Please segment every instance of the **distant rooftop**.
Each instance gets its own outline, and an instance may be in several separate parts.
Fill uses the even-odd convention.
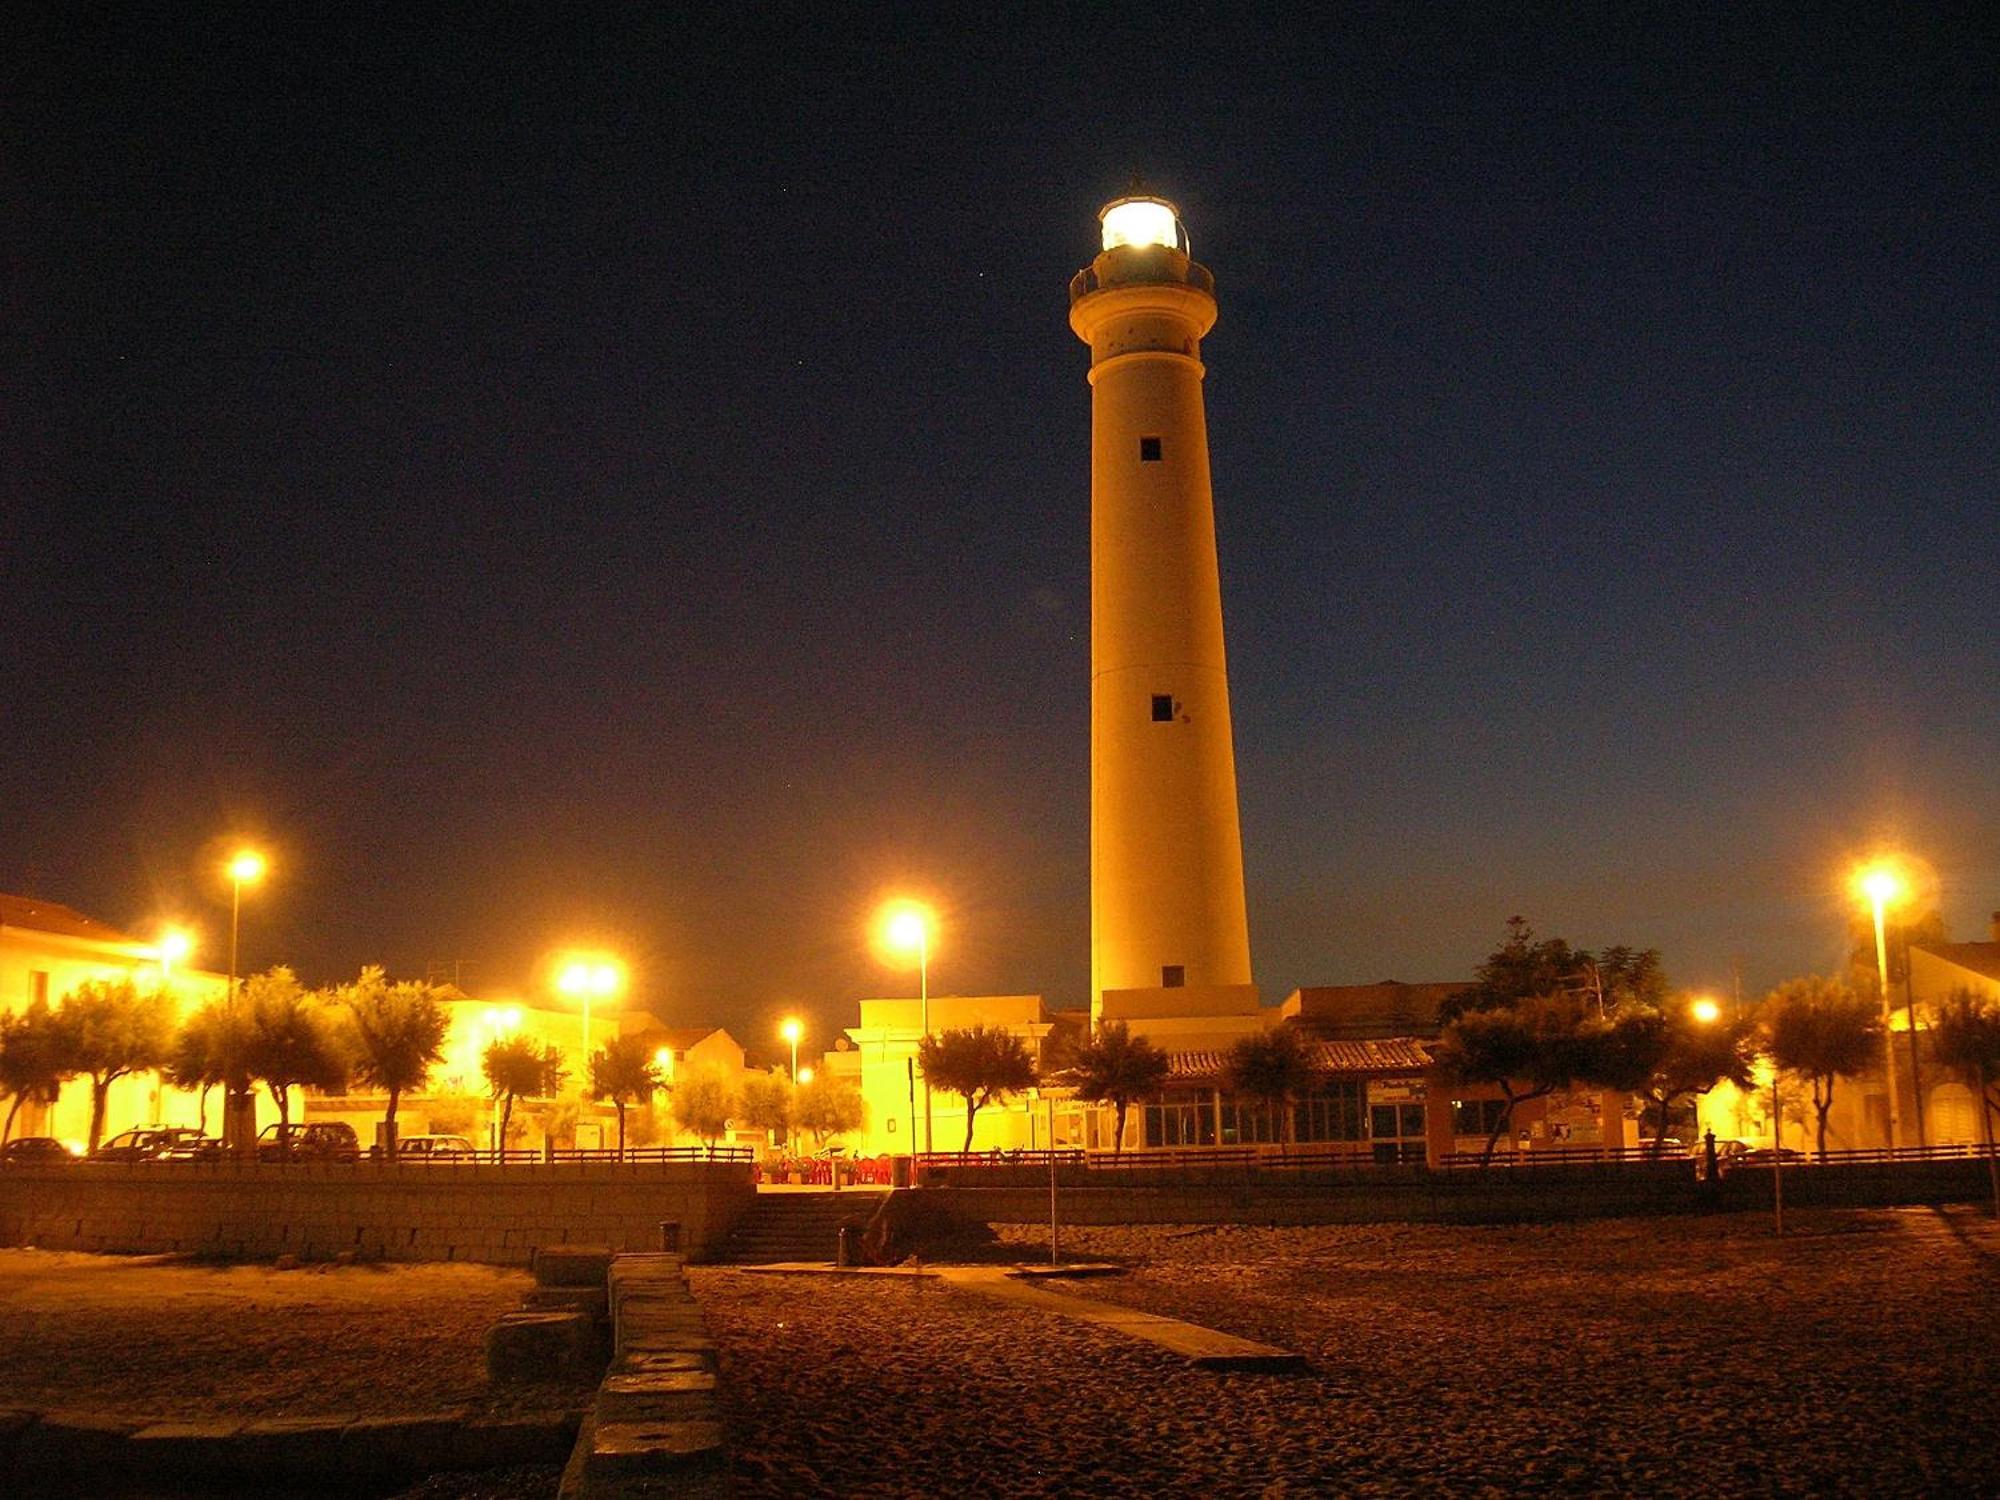
[[[61,904],[30,897],[0,894],[0,926],[108,943],[141,946],[141,940]]]
[[[1371,984],[1336,986],[1301,987],[1284,1001],[1280,1013],[1311,1034],[1327,1039],[1411,1036],[1435,1036],[1441,1028],[1440,1005],[1471,987],[1471,981],[1409,983],[1386,980]]]
[[[1996,980],[2000,980],[2000,941],[1959,943],[1914,943],[1913,946],[1957,966]]]
[[[1352,1075],[1388,1074],[1403,1075],[1424,1071],[1432,1061],[1430,1046],[1415,1036],[1358,1040],[1319,1041],[1312,1044],[1312,1064],[1322,1073]],[[1212,1081],[1221,1078],[1227,1069],[1228,1054],[1220,1051],[1196,1051],[1171,1054],[1170,1080],[1176,1082]]]

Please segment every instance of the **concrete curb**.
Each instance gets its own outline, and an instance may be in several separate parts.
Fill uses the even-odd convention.
[[[0,1472],[32,1476],[57,1492],[90,1492],[107,1480],[133,1478],[239,1484],[295,1482],[308,1486],[343,1477],[395,1480],[441,1472],[562,1463],[574,1445],[583,1412],[571,1410],[476,1418],[460,1410],[391,1417],[331,1416],[242,1420],[169,1421],[59,1409],[44,1411],[0,1410]]]

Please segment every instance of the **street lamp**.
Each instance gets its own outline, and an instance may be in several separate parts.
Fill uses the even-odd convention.
[[[790,1046],[790,1074],[792,1083],[796,1086],[799,1081],[798,1052],[798,1045],[803,1033],[802,1023],[796,1018],[787,1018],[780,1027],[781,1036]]]
[[[808,1066],[798,1070],[796,1081],[800,1086],[812,1084],[815,1076],[814,1068]]]
[[[156,948],[161,975],[161,987],[163,991],[170,988],[173,966],[186,960],[193,951],[193,939],[185,930],[178,928],[168,928],[163,931]]]
[[[267,870],[267,861],[259,852],[245,849],[234,855],[225,869],[232,885],[232,909],[230,955],[229,1000],[233,1002],[236,994],[237,984],[240,926],[240,903],[243,886],[259,884]]]
[[[574,954],[560,961],[555,983],[562,994],[581,1001],[583,1054],[587,1069],[590,1056],[590,1008],[593,1000],[613,997],[622,989],[624,980],[623,966],[615,959],[606,954]]]
[[[1887,863],[1878,863],[1860,870],[1855,879],[1855,889],[1871,903],[1878,965],[1878,978],[1883,1025],[1885,1076],[1888,1103],[1889,1151],[1892,1158],[1900,1143],[1902,1132],[1897,1088],[1886,949],[1885,908],[1889,902],[1901,899],[1906,887],[1900,875]],[[1914,1034],[1912,1040],[1914,1060]]]
[[[920,1025],[923,1039],[931,1037],[928,1014],[928,957],[935,916],[927,906],[913,901],[896,901],[885,908],[882,917],[882,934],[887,945],[895,951],[916,953],[920,975]],[[926,1072],[924,1083],[924,1152],[932,1151],[931,1090]]]
[[[1702,1025],[1713,1025],[1721,1018],[1721,1007],[1714,998],[1704,995],[1694,998],[1689,1007],[1689,1012],[1693,1020]]]

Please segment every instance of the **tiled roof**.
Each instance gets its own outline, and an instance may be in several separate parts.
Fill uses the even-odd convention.
[[[119,944],[136,945],[141,940],[62,905],[34,898],[0,894],[0,925],[51,934]]]
[[[1968,943],[1925,943],[1912,945],[1949,963],[1992,979],[2000,979],[2000,942],[1972,942]]]
[[[1404,1074],[1424,1071],[1432,1061],[1429,1047],[1417,1038],[1403,1037],[1382,1039],[1320,1041],[1309,1044],[1315,1067],[1326,1074]],[[1170,1078],[1184,1081],[1211,1080],[1221,1077],[1227,1068],[1228,1054],[1218,1051],[1196,1051],[1171,1054]]]

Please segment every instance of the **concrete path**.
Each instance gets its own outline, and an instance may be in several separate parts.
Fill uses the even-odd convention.
[[[836,1267],[823,1263],[795,1262],[731,1267],[745,1273],[856,1276],[934,1277],[960,1290],[1094,1324],[1120,1334],[1165,1348],[1200,1368],[1254,1372],[1304,1371],[1306,1363],[1302,1355],[1175,1319],[1029,1284],[1056,1276],[1113,1274],[1124,1268],[1094,1263],[1060,1268],[910,1264],[887,1267]]]
[[[1157,1345],[1184,1357],[1194,1366],[1208,1369],[1263,1372],[1297,1371],[1307,1368],[1302,1355],[1175,1319],[1027,1284],[1010,1269],[998,1267],[937,1267],[937,1274],[949,1285],[971,1293],[1102,1326],[1114,1332]]]

